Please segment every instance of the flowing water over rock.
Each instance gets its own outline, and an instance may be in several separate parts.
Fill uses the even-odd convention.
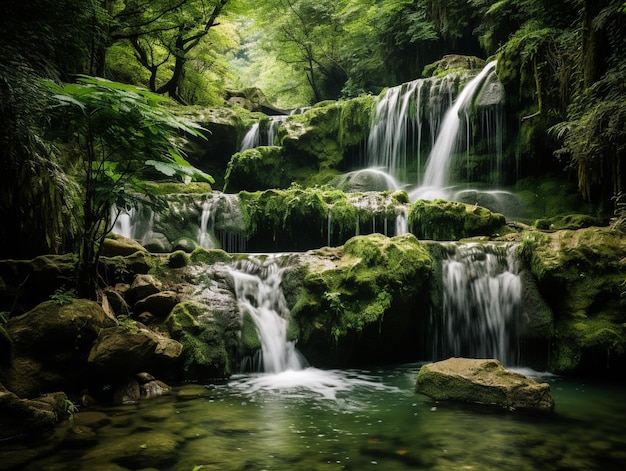
[[[494,244],[470,243],[472,244],[444,244],[444,256],[442,262],[443,305],[441,314],[433,315],[434,337],[434,358],[445,359],[450,357],[495,358],[507,366],[517,366],[519,355],[517,334],[522,298],[522,287],[516,255],[517,246],[513,244],[498,245]]]
[[[290,314],[281,287],[283,269],[274,257],[270,257],[264,260],[254,257],[250,257],[244,261],[236,262],[229,270],[234,281],[236,297],[242,312],[250,315],[253,321],[262,344],[261,371],[268,373],[279,373],[289,370],[301,370],[309,364],[297,350],[294,342],[287,339],[287,330]]]

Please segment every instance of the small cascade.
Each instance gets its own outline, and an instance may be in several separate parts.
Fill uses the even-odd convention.
[[[270,116],[270,124],[267,133],[267,146],[275,146],[275,140],[277,133],[278,129],[282,123],[286,120],[287,116],[281,115],[275,116]]]
[[[449,183],[449,170],[452,156],[458,141],[458,134],[461,127],[461,120],[459,113],[470,105],[477,91],[488,76],[495,70],[496,62],[492,61],[473,79],[465,86],[453,105],[447,112],[434,145],[429,156],[424,174],[424,178],[422,186],[429,192],[441,192]]]
[[[242,141],[239,150],[241,152],[245,150],[253,148],[259,146],[261,141],[260,124],[259,122],[255,122],[252,126],[248,132],[247,132]]]
[[[428,129],[433,142],[442,117],[452,100],[457,86],[458,74],[451,74],[442,78],[420,79],[390,88],[381,99],[377,105],[370,129],[367,152],[368,167],[381,168],[395,177],[406,182],[408,167],[417,157],[417,167],[411,170],[417,172],[421,167],[422,139],[424,133],[423,124],[428,121]]]
[[[408,208],[405,206],[399,206],[395,221],[395,236],[406,234],[409,232],[408,225]]]
[[[198,245],[206,249],[215,248],[215,244],[211,238],[215,214],[214,215],[212,200],[208,201],[205,201],[202,206],[202,211],[200,221],[198,239]]]
[[[290,370],[301,370],[308,365],[306,360],[296,348],[295,343],[287,339],[287,330],[290,313],[281,288],[282,276],[284,268],[279,267],[275,257],[268,257],[265,261],[255,257],[251,257],[246,260],[238,262],[228,270],[234,280],[235,293],[241,311],[250,315],[253,321],[262,345],[262,371],[268,373],[278,373]]]
[[[518,264],[515,254],[517,246],[513,244],[502,245],[473,243],[469,244],[445,244],[442,266],[443,303],[441,315],[432,318],[435,330],[434,343],[434,358],[441,359],[452,357],[495,358],[508,366],[515,366],[518,361],[517,323],[521,308],[522,288]]]

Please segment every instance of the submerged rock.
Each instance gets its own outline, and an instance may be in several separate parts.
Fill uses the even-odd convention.
[[[447,400],[499,406],[509,409],[521,409],[543,411],[551,411],[555,407],[548,383],[538,383],[532,379],[520,374],[505,369],[499,361],[494,359],[477,359],[451,358],[447,360],[425,365],[421,368],[416,381],[416,392],[426,395],[435,400]]]

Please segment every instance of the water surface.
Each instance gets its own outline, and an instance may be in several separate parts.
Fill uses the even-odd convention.
[[[169,396],[137,404],[80,412],[71,423],[61,425],[54,435],[59,439],[33,444],[0,443],[0,469],[5,469],[20,456],[23,463],[14,470],[96,470],[157,469],[163,471],[254,470],[619,470],[626,462],[626,394],[623,386],[567,380],[550,376],[539,378],[550,382],[557,407],[553,415],[536,415],[498,410],[487,407],[434,402],[412,391],[419,365],[410,364],[369,370],[319,370],[315,368],[271,374],[240,375],[223,384],[203,385],[181,385]],[[68,429],[82,423],[82,416],[101,414],[95,428],[96,440],[82,444],[60,439]]]

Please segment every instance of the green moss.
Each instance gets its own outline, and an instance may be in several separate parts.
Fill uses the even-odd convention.
[[[221,262],[228,263],[232,261],[233,257],[226,252],[220,249],[207,249],[200,247],[196,247],[189,256],[190,260],[195,264],[204,264],[211,265],[215,263]]]
[[[223,334],[216,325],[209,323],[201,323],[198,318],[205,313],[205,308],[197,303],[187,301],[176,305],[164,323],[172,338],[180,342],[183,346],[183,351],[181,355],[182,366],[185,378],[196,379],[212,377],[222,377],[227,376],[231,373],[229,360],[224,341]]]
[[[168,260],[168,267],[173,269],[180,268],[187,266],[189,262],[189,255],[181,250],[177,250],[169,255]]]
[[[286,162],[282,147],[270,146],[263,146],[245,150],[233,155],[226,170],[224,191],[231,192],[261,190],[271,188],[286,188],[292,181],[292,167]]]
[[[209,183],[201,182],[191,182],[187,184],[183,183],[169,182],[143,182],[151,195],[159,196],[173,194],[204,194],[212,192],[212,188]]]
[[[315,331],[323,331],[337,340],[351,332],[360,332],[367,326],[381,322],[394,303],[401,304],[416,295],[430,275],[434,263],[427,251],[412,234],[389,238],[377,233],[366,236],[358,236],[348,240],[343,248],[327,249],[317,252],[309,265],[303,289],[291,313],[299,322],[304,340]]]
[[[255,324],[249,313],[245,312],[243,316],[243,321],[241,331],[241,343],[244,350],[250,350],[252,351],[260,349],[262,346]]]
[[[593,227],[574,231],[566,230],[549,233],[530,231],[523,233],[522,254],[529,265],[541,293],[553,310],[555,318],[554,367],[555,371],[571,371],[577,368],[606,368],[610,358],[617,362],[626,353],[626,339],[624,335],[624,324],[626,320],[626,300],[622,295],[626,269],[621,261],[626,257],[626,241],[622,235],[604,228]]]
[[[485,208],[479,206],[441,200],[430,201],[420,200],[413,204],[409,213],[409,225],[411,232],[421,239],[442,240],[458,240],[464,238],[482,235],[491,235],[505,224],[505,217],[498,213],[494,213]]]

